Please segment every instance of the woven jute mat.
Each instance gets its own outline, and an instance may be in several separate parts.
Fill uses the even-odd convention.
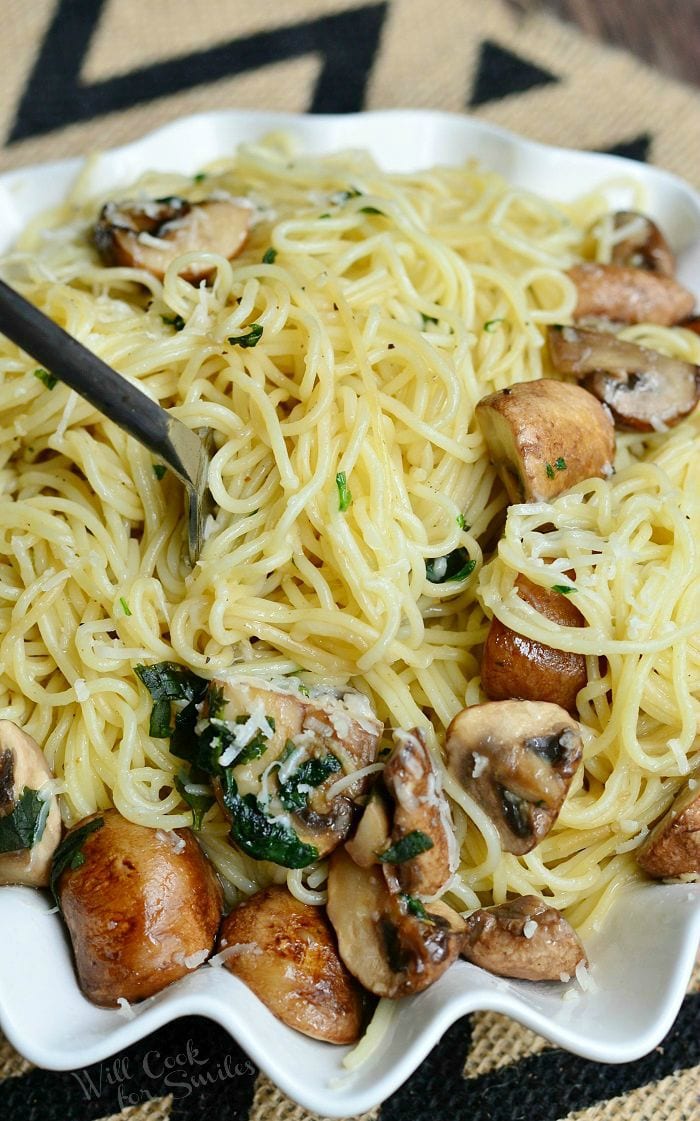
[[[520,16],[499,0],[286,0],[62,0],[4,0],[0,58],[0,169],[109,148],[187,113],[226,107],[343,112],[365,108],[420,107],[466,112],[551,144],[618,152],[664,166],[700,186],[700,93],[664,78],[622,52],[606,49],[546,15]],[[454,1026],[406,1086],[370,1116],[387,1121],[433,1121],[450,1116],[493,1121],[698,1121],[700,1114],[700,975],[697,971],[677,1022],[663,1045],[639,1062],[609,1068],[569,1056],[502,1016],[481,1012]],[[4,1121],[166,1121],[230,1121],[308,1121],[309,1116],[260,1075],[226,1034],[203,1019],[188,1019],[171,1025],[119,1057],[88,1072],[54,1074],[33,1068],[0,1037],[0,1115]],[[199,1086],[192,1048],[205,1057],[211,1080]],[[177,1078],[165,1078],[168,1059],[180,1059]]]

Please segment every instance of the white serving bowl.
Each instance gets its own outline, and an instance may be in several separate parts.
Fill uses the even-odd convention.
[[[345,1117],[373,1108],[408,1078],[445,1031],[459,1017],[476,1010],[492,1010],[509,1015],[564,1048],[597,1061],[632,1061],[654,1048],[670,1029],[687,986],[700,937],[700,885],[641,883],[619,894],[602,931],[586,940],[596,989],[565,1000],[566,986],[504,981],[460,960],[427,992],[400,1002],[387,1033],[367,1062],[351,1075],[342,1070],[345,1049],[313,1041],[282,1025],[238,979],[221,969],[202,968],[135,1009],[135,1019],[91,1005],[80,993],[63,924],[46,897],[25,887],[0,889],[0,1026],[16,1048],[37,1065],[58,1070],[83,1067],[121,1050],[179,1016],[197,1014],[209,1017],[225,1028],[272,1080],[307,1109],[331,1117]],[[367,147],[387,170],[414,170],[436,164],[458,164],[473,156],[516,184],[553,198],[571,198],[606,180],[620,181],[610,198],[613,206],[629,206],[629,180],[645,186],[648,212],[657,219],[680,256],[679,277],[700,296],[700,195],[669,173],[618,157],[546,147],[469,118],[426,111],[392,111],[344,116],[298,116],[276,113],[223,111],[182,119],[104,156],[93,171],[94,191],[127,184],[147,168],[191,173],[243,142],[281,128],[296,134],[310,151],[328,152],[347,147]],[[0,207],[4,216],[0,251],[7,249],[30,218],[64,198],[82,162],[69,160],[0,175]]]

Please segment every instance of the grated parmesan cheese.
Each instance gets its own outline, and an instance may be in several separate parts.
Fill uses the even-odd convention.
[[[532,919],[528,919],[523,926],[523,934],[526,939],[531,939],[538,929],[538,925],[536,921]]]
[[[136,1012],[126,998],[120,996],[117,1000],[117,1013],[122,1016],[127,1020],[134,1020],[136,1017]]]

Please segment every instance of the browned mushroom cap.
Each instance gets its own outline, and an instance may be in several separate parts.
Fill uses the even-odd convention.
[[[545,701],[559,705],[573,714],[576,710],[576,697],[587,682],[586,655],[560,650],[522,635],[507,626],[494,616],[491,623],[483,651],[481,667],[481,683],[488,698],[495,701],[517,698],[535,701]],[[585,627],[584,617],[567,595],[536,585],[522,575],[515,580],[520,598],[545,617],[562,626]]]
[[[700,873],[700,769],[697,769],[684,785],[668,812],[659,821],[637,853],[637,862],[652,877],[661,878]]]
[[[189,829],[167,833],[132,823],[112,809],[83,820],[67,836],[63,844],[80,842],[57,880],[58,896],[72,941],[80,984],[86,996],[97,1005],[115,1006],[121,997],[132,1003],[148,997],[200,966],[212,952],[221,916],[222,891],[212,869]]]
[[[340,955],[347,968],[367,990],[378,996],[396,998],[420,992],[438,979],[459,955],[464,934],[464,921],[442,901],[424,905],[410,895],[390,893],[380,867],[360,868],[342,848],[331,856],[328,883],[328,915],[336,931]]]
[[[560,912],[535,896],[524,896],[495,907],[480,909],[472,913],[466,920],[467,933],[462,953],[466,959],[490,972],[507,977],[536,981],[549,980],[567,980],[575,974],[576,968],[580,963],[586,964],[586,953],[576,933]]]
[[[613,216],[613,230],[626,230],[626,236],[617,242],[612,249],[611,261],[615,265],[642,269],[668,277],[673,277],[675,273],[675,258],[664,236],[656,224],[646,215],[633,211],[618,211]]]
[[[354,690],[317,687],[302,691],[292,678],[271,683],[244,676],[211,683],[220,701],[216,719],[218,726],[227,728],[241,746],[219,758],[222,766],[231,766],[240,794],[259,794],[262,774],[275,760],[281,765],[268,773],[267,790],[282,801],[276,813],[290,813],[293,830],[302,843],[314,846],[320,856],[328,854],[349,835],[353,821],[355,800],[367,791],[368,777],[362,777],[332,794],[334,785],[374,762],[383,725],[376,717],[366,696]],[[300,795],[292,805],[287,796],[295,786]],[[321,763],[320,771],[312,765]]]
[[[577,287],[578,297],[574,319],[602,318],[624,323],[639,323],[648,322],[668,326],[678,323],[693,311],[694,295],[673,278],[639,269],[610,264],[584,263],[569,268],[568,275]]]
[[[547,333],[552,364],[558,372],[583,378],[585,387],[607,405],[620,425],[642,431],[651,431],[675,425],[694,409],[700,397],[700,367],[623,340],[605,332],[567,326],[552,326]]]
[[[195,251],[212,252],[230,259],[238,254],[246,241],[254,210],[244,199],[210,199],[196,204],[175,196],[145,202],[107,203],[102,210],[94,231],[94,243],[105,263],[143,269],[162,279],[171,262],[183,254]],[[211,266],[199,267],[191,265],[182,270],[181,277],[195,284],[211,275]]]
[[[591,477],[607,477],[611,474],[615,443],[613,425],[607,413],[593,395],[577,386],[549,379],[519,383],[484,398],[477,404],[476,415],[491,458],[498,469],[511,502],[549,501],[582,480]]]
[[[235,908],[224,921],[219,941],[224,966],[248,985],[258,998],[285,1024],[313,1038],[337,1044],[347,1044],[357,1040],[361,1030],[363,1003],[361,991],[340,960],[333,930],[322,908],[299,902],[284,886],[272,886],[255,895]]]
[[[458,862],[458,850],[448,803],[442,791],[440,778],[431,758],[422,732],[416,728],[412,731],[395,733],[396,745],[382,773],[383,783],[394,801],[393,821],[388,851],[398,851],[413,835],[422,837],[427,848],[417,854],[389,865],[402,891],[423,896],[435,896],[442,890],[456,869]]]
[[[52,857],[61,837],[61,819],[56,796],[44,797],[42,790],[53,777],[42,751],[34,739],[11,721],[1,720],[0,725],[0,884],[23,884],[28,886],[43,887],[48,886]]]
[[[700,334],[700,317],[694,316],[681,321],[678,325],[692,331],[697,334]]]
[[[505,851],[520,854],[528,852],[544,838],[556,820],[582,756],[582,741],[578,724],[558,705],[542,702],[511,700],[490,702],[465,709],[456,715],[447,730],[446,747],[449,770],[494,822]]]

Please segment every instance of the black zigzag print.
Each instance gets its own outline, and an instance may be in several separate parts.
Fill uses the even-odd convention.
[[[628,140],[619,142],[613,145],[600,150],[606,154],[610,154],[617,155],[643,162],[647,162],[650,158],[653,139],[650,133],[643,133]]]
[[[90,84],[80,83],[80,71],[106,0],[61,0],[47,33],[17,109],[7,144],[53,131],[67,125],[116,111],[278,62],[316,53],[324,60],[308,110],[315,113],[336,113],[357,111],[363,108],[366,87],[380,40],[387,7],[387,1],[232,40],[221,45],[140,68],[114,78]]]
[[[522,58],[491,40],[485,40],[481,45],[478,59],[476,75],[468,102],[468,107],[474,108],[492,101],[499,100],[509,95],[526,92],[530,89],[561,81],[557,76]]]
[[[571,1113],[626,1093],[678,1071],[692,1068],[700,1063],[700,993],[686,998],[674,1027],[661,1046],[640,1060],[615,1066],[594,1063],[557,1049],[548,1050],[477,1078],[464,1080],[462,1070],[468,1049],[465,1045],[464,1025],[461,1021],[452,1027],[410,1080],[382,1105],[380,1121],[433,1121],[437,1118],[476,1119],[480,1121],[558,1121]]]

